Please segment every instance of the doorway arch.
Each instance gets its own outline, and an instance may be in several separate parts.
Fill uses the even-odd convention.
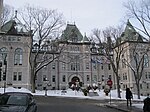
[[[70,88],[72,85],[76,85],[78,83],[81,88],[83,85],[82,79],[79,79],[81,78],[77,76],[73,76],[71,77],[70,78],[70,82],[68,83]]]

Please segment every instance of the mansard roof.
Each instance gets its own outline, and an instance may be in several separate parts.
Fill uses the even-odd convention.
[[[89,40],[85,35],[83,38],[83,36],[80,32],[76,25],[74,24],[67,24],[66,28],[61,36],[61,41],[76,42],[78,43],[83,42],[89,42]]]
[[[22,24],[21,23],[18,19],[18,22],[17,19],[11,19],[11,20],[5,23],[1,28],[1,29],[0,33],[4,33],[10,35],[29,35],[29,32],[26,30],[24,25]]]
[[[122,39],[120,40],[124,42],[125,41],[138,41],[142,42],[143,40],[143,39],[142,35],[141,35],[136,31],[128,19],[124,32],[122,34],[120,39]]]

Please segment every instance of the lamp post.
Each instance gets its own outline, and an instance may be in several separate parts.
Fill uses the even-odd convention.
[[[5,75],[6,76],[2,78],[4,79],[5,77],[4,86],[4,94],[6,90],[6,79],[7,67],[7,59],[6,61],[7,56],[6,54],[4,60],[5,70],[4,68],[5,72],[4,70]]]
[[[48,81],[46,77],[45,80],[45,96],[47,96],[47,90],[48,88],[46,87],[50,86],[49,81],[49,79]]]
[[[101,86],[101,81],[98,81],[98,88],[100,92]]]

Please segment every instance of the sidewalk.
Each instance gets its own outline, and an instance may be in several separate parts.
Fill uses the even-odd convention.
[[[113,103],[113,102],[110,104],[105,105],[110,108],[116,109],[124,112],[143,112],[143,110],[134,106],[130,106],[132,107],[128,106],[127,108],[127,104],[125,102],[119,103],[121,102],[116,103],[118,102]]]

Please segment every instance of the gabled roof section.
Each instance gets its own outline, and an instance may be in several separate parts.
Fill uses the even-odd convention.
[[[17,32],[15,28],[16,22],[13,20],[11,20],[6,23],[1,27],[1,31],[7,33],[12,33],[12,31],[15,35]]]
[[[29,35],[29,33],[25,28],[25,26],[16,18],[14,18],[4,24],[1,28],[1,31],[0,32],[3,33],[13,35],[20,35],[18,34],[25,35]]]
[[[89,41],[87,37],[85,37],[87,36],[83,37],[79,30],[76,26],[75,24],[67,24],[67,26],[62,35],[61,34],[61,39],[60,40],[62,41],[73,42],[77,43],[76,42],[78,43],[82,42]]]
[[[87,43],[85,42],[90,42],[86,35],[86,33],[82,40],[82,42]]]
[[[125,42],[123,41],[138,41],[142,42],[143,41],[143,37],[136,31],[132,25],[128,19],[127,24],[124,31],[121,36],[121,38],[120,36],[121,41]]]

